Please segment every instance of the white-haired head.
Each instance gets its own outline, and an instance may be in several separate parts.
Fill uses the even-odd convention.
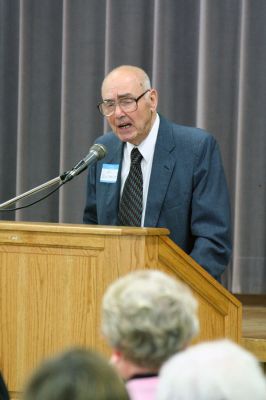
[[[265,377],[256,358],[250,353],[238,345],[226,339],[208,342],[193,346],[169,359],[161,369],[159,383],[158,392],[156,400],[266,400],[266,384]]]

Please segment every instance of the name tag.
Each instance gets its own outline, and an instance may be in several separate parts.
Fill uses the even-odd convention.
[[[103,164],[100,178],[100,182],[109,183],[115,183],[117,180],[118,172],[119,168],[119,164]]]

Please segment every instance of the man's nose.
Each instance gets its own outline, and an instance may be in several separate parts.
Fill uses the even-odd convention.
[[[125,115],[125,113],[119,104],[120,103],[116,103],[115,106],[114,112],[115,116],[120,117],[118,116]]]

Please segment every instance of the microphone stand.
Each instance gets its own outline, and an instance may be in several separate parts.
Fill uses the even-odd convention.
[[[18,201],[22,199],[30,196],[36,193],[46,189],[53,185],[57,183],[62,183],[62,184],[66,183],[66,182],[71,179],[66,179],[70,171],[68,171],[55,178],[50,180],[43,184],[36,187],[13,198],[5,202],[0,204],[0,210],[5,208]]]
[[[59,176],[47,182],[28,191],[9,200],[5,202],[0,204],[0,210],[4,209],[8,206],[24,198],[41,191],[56,183],[61,182],[61,186],[75,177],[85,170],[88,166],[97,161],[101,159],[106,155],[107,151],[105,146],[98,144],[94,144],[90,149],[89,153],[77,164],[69,171],[65,172]],[[12,210],[7,210],[10,211]]]

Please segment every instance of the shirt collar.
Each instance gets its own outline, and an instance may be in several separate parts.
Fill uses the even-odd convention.
[[[151,157],[152,157],[156,142],[159,128],[160,120],[158,113],[157,112],[156,118],[152,127],[147,137],[137,146],[134,145],[128,142],[126,143],[127,147],[127,151],[129,155],[134,147],[138,147],[138,148],[142,155],[144,160],[148,162]]]

